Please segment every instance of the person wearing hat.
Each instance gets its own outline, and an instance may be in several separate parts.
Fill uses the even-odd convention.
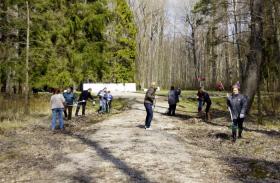
[[[231,114],[232,122],[232,141],[235,142],[236,140],[236,136],[237,130],[238,128],[238,138],[242,138],[243,124],[245,118],[247,107],[247,97],[239,93],[239,90],[240,86],[236,85],[235,85],[231,88],[233,89],[232,94],[228,96],[227,100],[227,104]]]
[[[147,116],[146,114],[145,127],[146,130],[150,130],[151,128],[151,122],[153,118],[153,108],[155,97],[155,93],[157,88],[156,87],[156,83],[154,82],[153,81],[151,86],[147,91],[145,95],[144,104],[146,110]]]
[[[80,107],[81,105],[82,107],[82,115],[85,115],[86,103],[89,98],[92,100],[94,100],[92,95],[91,94],[92,89],[90,87],[88,90],[84,90],[80,95],[78,102],[78,104],[76,110],[75,116],[78,116],[79,111]]]

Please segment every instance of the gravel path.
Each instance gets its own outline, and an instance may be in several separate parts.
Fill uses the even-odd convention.
[[[92,126],[87,134],[70,134],[72,138],[81,142],[87,146],[82,152],[65,154],[65,157],[68,161],[55,167],[54,171],[61,181],[70,182],[167,182],[222,182],[229,182],[229,180],[225,180],[216,164],[216,160],[211,159],[211,153],[197,148],[180,139],[177,134],[180,130],[178,122],[172,118],[163,114],[166,110],[167,105],[162,100],[158,99],[151,131],[146,131],[143,127],[145,116],[146,114],[142,103],[143,95],[139,94],[133,94],[128,97],[135,98],[130,109],[107,120]]]

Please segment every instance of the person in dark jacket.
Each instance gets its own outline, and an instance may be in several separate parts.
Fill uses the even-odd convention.
[[[203,98],[202,96],[203,100],[203,106],[206,102],[206,106],[205,113],[206,113],[205,117],[206,121],[210,121],[211,120],[210,113],[209,111],[212,104],[212,102],[208,93],[204,90],[202,90]]]
[[[245,118],[247,107],[247,97],[239,93],[239,87],[241,86],[235,85],[233,87],[233,91],[232,95],[229,95],[227,99],[227,103],[229,110],[231,114],[232,124],[232,139],[234,143],[236,141],[236,137],[237,129],[238,127],[238,138],[242,138],[243,124]]]
[[[82,115],[85,115],[86,103],[88,99],[94,100],[92,95],[91,94],[92,89],[90,87],[88,90],[84,90],[80,95],[78,102],[78,105],[77,106],[75,115],[78,116],[79,111],[80,107],[81,105],[82,107]]]
[[[178,91],[174,89],[176,88],[173,86],[172,85],[168,94],[168,102],[169,106],[168,113],[166,114],[173,116],[175,116],[176,106],[177,102],[179,102],[179,98]]]
[[[65,99],[65,105],[64,112],[65,118],[68,118],[66,119],[71,120],[72,116],[72,111],[73,105],[75,98],[74,94],[73,93],[72,88],[69,87],[65,93],[63,93],[63,95]]]
[[[144,105],[147,113],[145,123],[145,128],[146,130],[150,130],[151,128],[151,122],[153,118],[153,108],[155,97],[156,87],[154,86],[156,86],[155,82],[153,82],[151,87],[147,90],[144,101]]]

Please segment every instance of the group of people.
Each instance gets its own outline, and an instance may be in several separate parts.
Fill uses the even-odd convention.
[[[97,96],[99,97],[99,103],[100,107],[99,108],[98,113],[101,113],[110,112],[111,107],[111,103],[113,99],[113,96],[112,96],[110,91],[109,90],[108,92],[106,87],[104,88],[98,92]]]
[[[52,130],[55,130],[57,117],[58,118],[59,124],[60,129],[63,130],[64,129],[64,125],[63,114],[64,112],[64,117],[69,120],[71,120],[73,107],[76,100],[76,98],[73,92],[73,89],[69,87],[63,94],[59,89],[53,89],[53,94],[50,101],[51,105],[52,115],[52,124],[51,126]],[[101,113],[110,112],[111,104],[113,97],[110,92],[109,90],[108,92],[106,87],[98,92],[98,95],[100,103],[100,107],[97,113]],[[94,98],[91,93],[92,89],[90,88],[87,90],[82,91],[77,101],[77,105],[76,109],[75,116],[78,116],[81,106],[82,108],[82,113],[83,117],[85,115],[87,102],[90,98],[94,103]]]
[[[237,138],[242,138],[243,124],[245,117],[247,108],[247,104],[248,98],[244,95],[240,94],[240,84],[238,81],[232,88],[232,94],[228,94],[227,99],[227,103],[228,109],[230,113],[232,123],[231,128],[232,126],[232,141],[235,142]],[[153,118],[153,107],[155,103],[156,84],[153,82],[150,88],[147,90],[144,101],[144,105],[147,113],[145,123],[145,129],[150,131],[151,127],[151,122]],[[206,121],[210,121],[211,117],[210,116],[210,108],[212,104],[211,98],[207,92],[201,87],[197,92],[198,108],[198,114],[201,115],[203,106],[206,104],[205,111],[205,115]],[[167,114],[173,116],[175,115],[176,105],[179,101],[179,97],[181,93],[181,88],[176,89],[172,85],[168,94],[168,100],[169,108]],[[238,131],[238,137],[237,134],[237,129]]]

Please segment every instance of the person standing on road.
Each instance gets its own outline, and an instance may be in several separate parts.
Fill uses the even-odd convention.
[[[228,96],[227,100],[227,104],[231,114],[232,122],[232,141],[235,142],[236,140],[237,128],[238,130],[238,138],[242,138],[243,124],[244,121],[247,108],[247,97],[239,93],[239,87],[241,86],[235,85],[234,84],[232,94]]]
[[[82,115],[85,115],[86,105],[88,99],[91,98],[89,99],[94,100],[93,96],[91,94],[92,89],[90,88],[87,90],[85,90],[81,93],[79,98],[78,103],[76,110],[75,116],[78,116],[79,111],[80,107],[81,105],[82,107]]]
[[[51,128],[54,132],[56,125],[56,119],[58,115],[58,117],[60,130],[63,130],[64,128],[63,114],[64,108],[65,100],[62,94],[60,94],[60,90],[58,89],[54,89],[53,94],[51,97],[50,101],[51,105],[52,115],[52,121]]]
[[[75,97],[73,93],[73,92],[72,88],[68,87],[66,92],[64,94],[63,92],[64,99],[65,97],[65,102],[66,104],[64,112],[65,116],[65,118],[68,118],[66,119],[71,120],[72,116],[73,102],[74,104]]]
[[[144,105],[146,110],[147,116],[146,114],[145,127],[146,130],[150,130],[151,128],[151,122],[153,118],[153,107],[155,98],[156,86],[155,82],[152,82],[152,86],[147,90],[144,101]]]
[[[169,106],[168,113],[166,114],[173,116],[175,116],[176,106],[177,103],[179,99],[177,91],[174,86],[171,86],[170,90],[168,94],[168,102]]]

